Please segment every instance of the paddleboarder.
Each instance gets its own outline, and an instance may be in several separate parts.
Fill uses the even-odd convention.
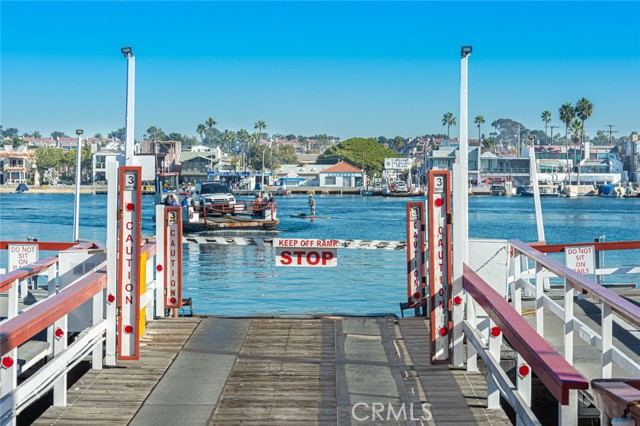
[[[308,202],[310,210],[311,217],[314,218],[315,216],[315,211],[316,205],[315,200],[313,196],[313,193],[309,193],[309,200]]]

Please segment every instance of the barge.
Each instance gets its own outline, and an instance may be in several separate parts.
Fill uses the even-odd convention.
[[[230,231],[257,230],[272,231],[276,229],[280,221],[277,217],[277,203],[273,202],[245,201],[229,206],[206,206],[197,210],[190,206],[183,206],[183,232]]]

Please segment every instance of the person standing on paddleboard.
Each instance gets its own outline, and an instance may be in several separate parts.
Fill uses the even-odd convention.
[[[308,202],[310,210],[311,217],[314,218],[315,216],[315,211],[316,205],[315,200],[312,193],[310,193],[309,196],[309,200]]]

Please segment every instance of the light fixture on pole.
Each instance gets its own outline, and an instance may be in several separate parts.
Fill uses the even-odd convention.
[[[80,202],[81,164],[81,157],[82,139],[83,129],[77,129],[76,132],[77,137],[76,160],[75,192],[74,203],[74,223],[73,240],[74,242],[79,240],[79,218],[80,210],[79,212]]]
[[[127,82],[126,105],[126,118],[125,161],[125,165],[129,166],[133,165],[134,145],[134,118],[135,96],[135,58],[131,47],[127,46],[121,48],[121,52],[127,59]]]

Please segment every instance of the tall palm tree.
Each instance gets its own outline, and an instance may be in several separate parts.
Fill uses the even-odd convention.
[[[198,135],[199,135],[201,139],[201,143],[205,144],[204,143],[204,135],[206,131],[206,128],[204,124],[198,124],[197,127],[196,131]]]
[[[257,142],[260,143],[262,130],[266,128],[267,128],[267,124],[262,120],[258,120],[254,125],[254,129],[258,129],[258,138]]]
[[[450,112],[448,112],[444,114],[442,121],[443,126],[447,126],[447,139],[449,139],[450,130],[450,126],[455,125],[456,125],[456,117]]]
[[[485,118],[481,115],[479,115],[474,118],[474,123],[477,125],[479,134],[478,140],[478,144],[481,145],[481,126],[484,122],[485,124]]]
[[[206,131],[208,135],[208,138],[210,138],[213,131],[217,123],[213,117],[209,117],[205,122]],[[209,144],[211,144],[211,141],[209,141]]]
[[[584,122],[592,116],[593,110],[593,105],[588,99],[583,97],[577,102],[575,111],[577,116],[581,122],[581,152],[582,152],[584,141],[585,132],[584,131]],[[586,153],[587,158],[589,153]],[[582,155],[581,158],[584,157],[585,155]]]
[[[571,182],[571,168],[569,165],[569,151],[568,153],[569,140],[568,133],[570,125],[575,116],[575,111],[570,102],[565,102],[559,109],[559,115],[561,120],[565,125],[565,147],[567,164],[568,174],[569,180],[568,178],[569,185]]]
[[[546,110],[542,112],[541,117],[542,120],[545,124],[545,134],[547,137],[548,138],[547,132],[548,124],[551,120],[551,112],[547,110]]]

